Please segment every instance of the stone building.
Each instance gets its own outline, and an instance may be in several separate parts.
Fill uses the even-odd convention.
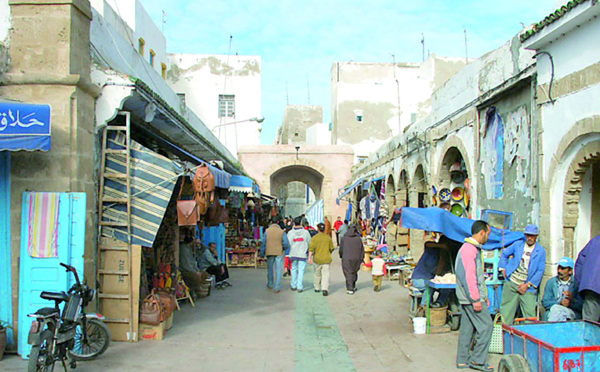
[[[9,269],[0,276],[0,320],[11,323],[15,334],[9,334],[9,347],[13,348],[18,336],[19,353],[22,345],[26,345],[27,333],[19,329],[17,319],[25,317],[17,311],[22,306],[35,306],[38,302],[20,303],[20,299],[38,297],[39,291],[22,291],[18,283],[33,282],[43,275],[47,285],[55,277],[60,285],[58,262],[34,276],[22,271],[20,264],[28,246],[22,237],[27,232],[28,217],[22,213],[25,192],[79,193],[85,197],[85,211],[73,224],[85,224],[85,235],[78,244],[78,249],[83,250],[83,257],[68,257],[80,263],[92,287],[96,284],[98,219],[97,211],[100,161],[100,136],[105,126],[130,120],[131,138],[167,159],[180,162],[219,161],[226,172],[238,175],[244,174],[236,159],[191,109],[181,104],[181,99],[166,83],[167,66],[165,37],[151,20],[138,0],[68,0],[53,2],[42,0],[0,0],[0,7],[0,103],[17,104],[45,104],[51,108],[51,146],[49,151],[4,151],[0,137],[0,214],[11,217],[0,219],[0,266]],[[11,116],[10,112],[1,112],[0,116]],[[10,10],[10,17],[5,17],[5,10]],[[224,172],[212,167],[214,173]]]
[[[429,114],[431,107],[430,95],[465,65],[465,59],[431,56],[424,63],[376,63],[354,62],[335,62],[331,68],[332,130],[332,140],[334,144],[345,144],[353,146],[357,160],[364,160],[372,151],[380,146],[391,137],[401,134],[406,127]]]
[[[171,87],[198,116],[236,158],[239,147],[256,145],[260,144],[260,136],[262,119],[261,110],[261,56],[221,55],[187,54],[169,54],[169,70],[167,74],[167,81]]]
[[[598,75],[600,52],[592,46],[600,27],[597,16],[600,11],[600,5],[592,1],[570,1],[539,23],[528,28],[499,48],[470,63],[432,94],[430,112],[377,149],[353,174],[354,180],[384,176],[389,188],[396,191],[388,196],[390,206],[401,206],[405,198],[411,207],[434,205],[433,190],[461,186],[469,198],[468,206],[464,198],[459,204],[466,217],[480,218],[486,209],[511,212],[513,216],[512,230],[521,230],[529,223],[540,224],[540,242],[548,248],[548,275],[560,257],[566,255],[575,259],[578,252],[590,238],[598,234],[598,160],[600,127],[598,123],[600,90]],[[411,244],[414,256],[419,257],[422,250],[422,232],[411,231]],[[465,179],[457,180],[450,173],[455,169],[462,171]]]
[[[322,106],[316,105],[287,105],[284,114],[283,124],[279,133],[278,143],[283,144],[300,144],[307,143],[307,130],[314,125],[323,121],[323,113]]]

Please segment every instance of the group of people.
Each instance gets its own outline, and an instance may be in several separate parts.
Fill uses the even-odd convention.
[[[488,297],[484,274],[484,262],[482,256],[482,247],[488,240],[491,229],[486,221],[475,221],[471,228],[472,236],[466,239],[458,253],[455,267],[457,280],[456,295],[461,307],[462,314],[457,353],[457,369],[469,368],[485,371],[494,371],[486,362],[493,326],[489,310],[490,303]],[[576,262],[565,256],[558,261],[557,275],[546,282],[542,304],[546,311],[547,321],[560,321],[577,319],[581,313],[583,319],[598,322],[600,318],[600,274],[598,270],[600,263],[600,235],[590,241],[579,254]],[[536,225],[528,225],[525,230],[525,240],[514,243],[503,250],[499,265],[505,279],[500,311],[506,323],[513,324],[519,306],[524,318],[535,318],[539,291],[546,263],[546,249],[537,242],[539,231]]]
[[[281,292],[281,283],[286,255],[289,259],[291,267],[291,280],[290,289],[299,293],[304,291],[303,281],[306,264],[315,265],[314,284],[314,291],[327,297],[329,293],[329,284],[330,266],[335,248],[331,235],[331,230],[327,231],[327,221],[317,224],[317,232],[313,237],[303,224],[302,217],[295,218],[291,229],[287,232],[280,226],[278,217],[274,217],[270,225],[263,234],[260,255],[267,258],[267,287],[277,293]],[[346,289],[348,294],[354,294],[359,271],[364,260],[365,255],[360,229],[357,225],[348,226],[346,222],[339,225],[336,220],[336,236],[340,236],[339,245],[339,253],[346,282]],[[380,292],[382,279],[386,272],[385,262],[381,256],[381,252],[377,251],[374,258],[368,265],[372,270],[374,290]],[[337,220],[341,222],[341,217]]]

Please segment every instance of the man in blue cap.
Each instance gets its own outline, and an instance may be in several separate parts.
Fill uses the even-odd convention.
[[[517,309],[519,305],[525,318],[536,317],[536,308],[537,296],[545,268],[546,258],[546,251],[544,247],[537,242],[539,232],[539,228],[535,225],[528,225],[524,232],[526,238],[525,241],[520,240],[505,248],[502,253],[499,264],[499,268],[503,271],[506,280],[503,287],[503,291],[501,309],[502,316],[507,324],[513,324]]]
[[[546,320],[552,322],[572,320],[581,318],[582,303],[581,299],[577,294],[578,290],[573,275],[574,261],[568,257],[563,257],[558,261],[557,275],[546,282],[542,304],[546,311]]]

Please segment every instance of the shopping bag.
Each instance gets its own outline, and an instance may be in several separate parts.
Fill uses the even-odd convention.
[[[489,353],[499,354],[503,354],[504,351],[503,346],[503,339],[502,324],[504,323],[504,319],[501,313],[498,313],[494,319],[493,326],[493,330],[490,344],[489,349]]]

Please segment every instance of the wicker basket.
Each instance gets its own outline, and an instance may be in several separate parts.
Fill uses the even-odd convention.
[[[433,326],[443,326],[446,324],[447,320],[447,310],[448,310],[447,306],[443,306],[445,307],[431,308],[430,309],[430,325]]]

